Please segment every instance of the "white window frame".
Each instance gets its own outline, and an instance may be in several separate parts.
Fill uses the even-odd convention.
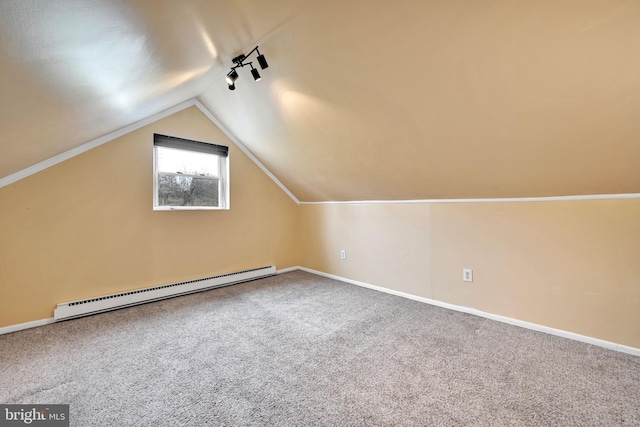
[[[225,156],[220,155],[216,155],[219,163],[218,168],[219,172],[219,176],[203,176],[180,173],[158,172],[158,156],[157,151],[156,138],[166,138],[200,144],[209,144],[209,143],[168,136],[164,135],[154,134],[153,149],[153,211],[178,211],[201,210],[230,210],[230,188],[229,177],[230,153]],[[201,179],[208,179],[220,181],[218,198],[219,206],[162,206],[158,205],[158,179],[159,175],[171,175],[196,178]],[[196,151],[183,148],[170,147],[170,148],[193,152],[198,152]],[[218,146],[224,148],[228,149],[228,147]],[[210,144],[215,146],[217,144]]]

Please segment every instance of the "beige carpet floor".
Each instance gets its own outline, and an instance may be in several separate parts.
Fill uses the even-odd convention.
[[[597,426],[640,425],[640,358],[432,306],[297,271],[265,279],[0,336],[0,403],[70,403],[71,426],[452,426]]]

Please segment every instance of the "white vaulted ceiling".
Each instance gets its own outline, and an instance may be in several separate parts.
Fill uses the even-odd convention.
[[[276,0],[194,1],[2,0],[0,8],[0,178],[9,175],[196,96],[300,201],[340,200],[516,197],[640,192],[640,3],[636,1],[471,1],[322,1]],[[224,79],[233,57],[258,45],[270,63],[260,82],[253,82],[247,69],[241,69],[236,91],[228,91]]]

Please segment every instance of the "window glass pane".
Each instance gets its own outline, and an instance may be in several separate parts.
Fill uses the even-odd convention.
[[[220,176],[219,165],[219,157],[214,154],[208,154],[163,147],[156,147],[157,153],[157,172],[183,173],[196,175],[215,176]]]
[[[196,206],[219,207],[219,186],[220,180],[207,178],[197,178],[185,176],[180,176],[158,173],[158,206]]]

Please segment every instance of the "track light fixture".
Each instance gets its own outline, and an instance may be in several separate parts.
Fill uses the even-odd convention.
[[[242,54],[232,59],[232,61],[235,65],[231,67],[231,71],[227,74],[226,79],[228,86],[230,90],[235,90],[235,82],[239,76],[236,69],[247,66],[251,66],[251,73],[255,81],[261,80],[261,76],[258,70],[253,65],[251,61],[245,62],[250,55],[257,52],[257,60],[261,69],[265,70],[269,66],[264,55],[260,53],[257,46],[247,54]]]

